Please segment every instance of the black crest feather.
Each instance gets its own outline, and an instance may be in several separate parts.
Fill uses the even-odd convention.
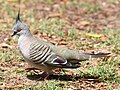
[[[16,24],[17,22],[17,21],[21,21],[20,18],[20,0],[18,0],[19,5],[19,9],[18,14],[16,20]]]
[[[19,8],[18,14],[16,20],[16,24],[18,20],[19,22],[20,20],[20,10]]]

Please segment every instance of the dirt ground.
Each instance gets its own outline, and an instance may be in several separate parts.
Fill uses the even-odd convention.
[[[40,38],[42,38],[52,43],[60,46],[64,46],[69,48],[76,49],[83,52],[90,52],[90,53],[94,51],[95,53],[100,52],[109,52],[118,57],[119,59],[120,49],[120,48],[114,45],[111,45],[115,43],[113,43],[103,46],[100,44],[100,49],[99,47],[95,48],[93,48],[94,45],[98,45],[98,44],[102,42],[106,42],[110,35],[106,36],[104,34],[105,30],[107,29],[111,30],[111,29],[115,31],[112,32],[116,32],[115,30],[119,30],[120,26],[120,1],[118,0],[55,0],[46,0],[48,1],[40,0],[32,0],[28,2],[24,0],[21,0],[21,4],[20,6],[21,10],[21,14],[22,20],[30,26],[32,33],[36,36]],[[17,47],[17,39],[13,37],[11,37],[12,31],[12,27],[15,21],[19,5],[17,5],[17,0],[9,0],[4,2],[0,2],[1,3],[0,10],[1,8],[0,19],[0,25],[1,23],[0,30],[0,84],[0,88],[3,90],[39,90],[37,87],[42,87],[42,89],[41,90],[47,90],[46,84],[49,88],[49,84],[46,83],[56,83],[60,82],[59,84],[55,84],[56,86],[54,87],[62,87],[62,90],[114,90],[112,89],[119,90],[120,88],[120,87],[119,83],[112,82],[114,83],[108,82],[108,83],[104,81],[98,80],[100,78],[92,78],[80,77],[69,72],[66,74],[70,74],[70,75],[63,75],[59,74],[60,70],[57,70],[55,75],[50,77],[50,79],[45,81],[40,81],[35,78],[39,78],[39,74],[34,75],[34,72],[28,72],[24,69],[28,67],[28,66],[19,52]],[[42,32],[38,30],[42,29],[39,26],[41,22],[41,19],[43,23],[47,19],[52,19],[50,18],[55,18],[62,19],[65,23],[60,29],[64,34],[65,38],[69,36],[70,31],[71,27],[75,29],[78,34],[76,35],[81,35],[80,37],[78,36],[73,37],[73,39],[65,39],[61,37],[63,36],[53,34],[49,35],[49,32],[44,31]],[[93,61],[89,61],[88,66],[93,66],[99,63],[99,61],[95,61],[93,64]],[[120,70],[120,66],[119,65],[115,67],[119,75]],[[81,43],[77,43],[77,40],[82,40],[78,42],[83,42],[88,43],[84,46],[81,46],[85,44]],[[90,39],[93,37],[94,38],[98,37],[99,39],[94,40]],[[81,68],[87,68],[87,66],[81,66]],[[59,89],[55,89],[53,88],[49,90],[61,90]],[[8,9],[5,8],[9,7],[7,6],[10,6],[8,10],[9,11],[4,11]],[[97,33],[97,35],[95,34],[88,34],[92,32],[93,33]],[[53,23],[49,24],[52,28]],[[111,49],[112,47],[117,48],[115,49]],[[100,35],[104,35],[103,37],[99,36]],[[10,10],[14,10],[12,11],[10,13]],[[60,23],[59,22],[58,27]],[[43,89],[45,87],[46,89]],[[15,15],[10,15],[13,14]],[[87,34],[84,33],[86,32]],[[68,89],[63,89],[66,88]]]

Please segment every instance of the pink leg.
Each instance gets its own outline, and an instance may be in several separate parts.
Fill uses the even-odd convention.
[[[48,77],[49,76],[47,72],[44,71],[40,76],[42,76],[37,80],[46,80]]]
[[[37,80],[46,80],[49,75],[45,70],[40,76],[42,76]],[[34,70],[40,70],[36,68],[27,68],[24,70],[28,70],[26,71],[28,72],[32,70],[37,73],[39,73]]]

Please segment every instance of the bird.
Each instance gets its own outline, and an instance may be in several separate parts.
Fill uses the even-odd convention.
[[[20,19],[20,11],[19,11],[17,16],[16,21],[12,28],[13,32],[12,36],[18,35],[18,47],[20,52],[27,63],[36,69],[40,69],[44,72],[41,75],[41,79],[45,79],[51,74],[54,69],[59,68],[66,68],[75,69],[80,67],[80,62],[85,60],[89,60],[91,58],[97,58],[106,57],[110,56],[110,53],[100,53],[96,54],[92,53],[84,53],[74,50],[64,47],[60,47],[52,44],[52,43],[45,41],[39,38],[37,38],[33,35],[32,34],[27,24],[23,23]]]

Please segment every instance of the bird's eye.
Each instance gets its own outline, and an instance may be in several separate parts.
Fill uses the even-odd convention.
[[[18,31],[16,32],[19,32],[23,29],[20,28],[16,30]]]

